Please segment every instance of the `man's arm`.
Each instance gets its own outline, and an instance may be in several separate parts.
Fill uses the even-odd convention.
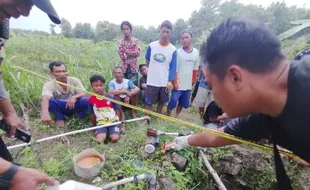
[[[138,94],[140,90],[137,86],[136,87],[132,81],[130,81],[129,80],[128,85],[130,89],[130,92],[134,94]]]
[[[18,167],[17,171],[14,175],[9,189],[15,190],[24,189],[36,189],[38,188],[40,184],[44,183],[51,186],[56,185],[57,182],[52,178],[47,176],[46,174],[42,173],[38,170],[21,167]],[[0,159],[0,175],[4,174],[12,165],[13,164],[1,158]]]
[[[137,40],[135,47],[135,51],[131,52],[127,50],[125,50],[126,54],[132,57],[139,57],[140,55],[140,42]]]
[[[43,95],[41,99],[41,120],[44,124],[49,125],[47,124],[52,124],[53,122],[49,113],[49,101],[51,98],[50,96],[44,95]]]
[[[24,125],[17,115],[15,110],[9,98],[6,90],[4,86],[2,81],[0,81],[0,111],[3,115],[6,122],[10,128],[10,130],[8,134],[10,137],[14,136],[16,129],[19,128],[23,129],[24,127]],[[0,80],[2,80],[1,78]]]
[[[169,73],[169,77],[168,82],[172,82],[175,78],[176,71],[177,65],[177,51],[174,51],[173,55],[172,56],[171,63],[170,61]]]
[[[95,114],[91,114],[90,117],[90,121],[91,119],[92,126],[96,126],[97,124],[96,119],[96,115]]]
[[[234,144],[239,144],[238,142],[221,137],[204,132],[200,133],[191,135],[188,137],[188,141],[189,145],[193,146],[208,147],[217,147]],[[217,129],[220,132],[224,133],[224,127]]]

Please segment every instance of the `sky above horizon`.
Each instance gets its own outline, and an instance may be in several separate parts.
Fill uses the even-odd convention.
[[[59,16],[68,19],[73,27],[79,22],[86,23],[84,22],[90,23],[94,28],[98,21],[102,21],[106,20],[112,23],[118,24],[125,20],[129,21],[135,25],[142,25],[145,27],[158,25],[163,21],[167,19],[174,22],[179,18],[187,20],[195,10],[199,10],[201,6],[201,0],[192,0],[188,1],[182,0],[158,0],[154,1],[146,0],[115,0],[107,2],[103,0],[90,0],[86,1],[78,0],[51,0]],[[41,30],[49,32],[49,25],[52,24],[47,15],[34,6],[29,17],[22,17],[18,19],[11,18],[9,27],[14,28],[28,29],[35,30]],[[299,7],[305,7],[310,8],[310,0],[283,0],[289,6],[295,5]],[[276,2],[279,0],[239,0],[240,3],[249,4],[255,4],[265,6],[269,6],[272,2]]]

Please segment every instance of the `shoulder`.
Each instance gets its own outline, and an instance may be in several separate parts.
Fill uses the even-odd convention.
[[[50,80],[45,83],[44,82],[43,88],[54,88],[56,83],[54,79]]]
[[[169,48],[174,51],[178,50],[177,49],[172,43],[169,43]]]
[[[182,53],[184,51],[182,47],[178,49],[177,48],[177,53]]]
[[[68,77],[68,81],[76,82],[80,82],[81,81],[77,78],[76,77],[68,76],[67,79]]]
[[[150,47],[152,47],[160,44],[159,43],[158,41],[154,41],[150,43],[149,46]]]
[[[88,100],[90,102],[88,103],[94,104],[97,99],[96,96],[92,95],[93,96],[90,96]]]

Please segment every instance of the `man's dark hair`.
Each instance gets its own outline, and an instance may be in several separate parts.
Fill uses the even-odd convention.
[[[132,32],[132,26],[130,22],[128,21],[123,21],[120,26],[121,30],[122,30],[123,25],[125,25],[129,27]]]
[[[146,67],[148,67],[147,64],[140,64],[139,66],[139,70],[141,70],[141,68],[145,66]]]
[[[166,27],[168,29],[172,30],[172,23],[168,20],[166,20],[161,24],[160,29],[163,29],[161,28]]]
[[[90,78],[90,82],[91,84],[96,81],[102,81],[100,82],[105,83],[105,79],[102,75],[98,74],[96,74],[91,77]]]
[[[193,33],[188,29],[185,29],[181,31],[180,35],[185,34],[183,33],[187,33],[190,34],[191,38],[193,37]]]
[[[206,42],[203,43],[200,49],[200,54],[203,60],[203,63],[207,64],[209,70],[217,75],[222,80],[230,65],[238,65],[241,67],[246,69],[251,72],[265,72],[274,68],[284,57],[281,51],[281,47],[280,42],[271,30],[264,24],[258,21],[243,19],[232,19],[230,18],[223,22],[212,31]]]
[[[54,67],[56,67],[64,65],[67,70],[67,67],[65,63],[61,61],[54,61],[49,64],[49,68],[51,72],[53,71]]]

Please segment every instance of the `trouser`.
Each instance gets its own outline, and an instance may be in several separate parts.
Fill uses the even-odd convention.
[[[49,111],[56,115],[56,120],[65,120],[65,116],[70,116],[74,114],[77,114],[77,116],[79,119],[83,119],[84,118],[88,108],[88,99],[87,97],[83,97],[81,98],[76,100],[75,105],[73,109],[70,109],[66,108],[67,101],[59,100],[51,98],[49,101]]]
[[[10,153],[6,147],[6,146],[1,137],[0,138],[0,157],[10,162],[14,161],[13,160],[12,157]],[[1,187],[0,185],[0,190],[8,190],[8,187]]]

